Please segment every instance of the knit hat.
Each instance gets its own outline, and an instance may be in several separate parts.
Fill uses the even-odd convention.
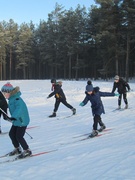
[[[117,74],[114,78],[115,80],[119,80],[119,76]]]
[[[89,79],[87,82],[87,85],[91,85],[92,83]]]
[[[12,91],[13,91],[14,88],[8,81],[1,89],[2,92],[9,93]]]
[[[93,86],[91,85],[87,85],[86,87],[86,91],[89,92],[93,91]]]
[[[51,83],[56,83],[56,79],[51,79]]]

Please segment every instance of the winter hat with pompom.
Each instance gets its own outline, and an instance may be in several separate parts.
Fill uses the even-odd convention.
[[[8,82],[4,85],[3,86],[1,89],[2,92],[9,93],[14,90],[14,87]]]
[[[91,85],[87,85],[86,87],[86,91],[89,92],[93,91],[93,88],[92,83]]]
[[[87,82],[87,85],[91,85],[92,83],[89,79]]]

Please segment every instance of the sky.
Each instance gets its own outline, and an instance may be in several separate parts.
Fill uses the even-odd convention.
[[[52,12],[54,10],[56,2],[64,7],[64,9],[68,10],[72,7],[73,9],[77,9],[76,8],[79,3],[82,7],[83,5],[87,8],[88,8],[92,5],[95,4],[94,0],[76,0],[78,1],[72,0],[31,0],[0,0],[0,22],[4,20],[9,23],[9,19],[13,19],[15,23],[19,24],[24,23],[22,22],[28,23],[32,20],[34,24],[39,24],[40,20],[44,20],[46,21],[48,17],[48,14]]]
[[[0,180],[69,180],[131,180],[135,180],[135,104],[135,85],[134,81],[128,81],[132,91],[127,94],[129,109],[123,110],[125,105],[122,99],[122,110],[113,111],[118,107],[117,103],[118,97],[102,97],[102,100],[106,113],[101,116],[104,123],[109,131],[101,132],[102,136],[83,141],[78,141],[86,136],[85,134],[92,132],[93,119],[91,111],[91,106],[89,102],[86,106],[80,108],[79,103],[85,98],[85,93],[84,93],[87,81],[63,81],[62,87],[66,95],[67,101],[69,103],[76,108],[77,112],[75,116],[69,116],[72,114],[71,110],[61,104],[57,112],[57,116],[53,118],[48,117],[53,111],[55,99],[54,97],[47,99],[47,97],[51,91],[51,85],[50,80],[13,80],[9,82],[14,86],[19,86],[21,91],[23,100],[26,102],[30,116],[30,123],[27,129],[27,134],[25,134],[25,138],[33,154],[54,150],[53,152],[12,162],[5,163],[3,162],[15,157],[10,157],[0,158]],[[0,134],[0,156],[1,156],[13,150],[14,148],[8,135],[11,125],[9,122],[5,121],[1,118],[0,123],[3,134]],[[107,81],[93,81],[93,86],[99,86],[101,92],[111,92],[113,84],[113,80]],[[0,81],[0,88],[7,82],[5,81]]]

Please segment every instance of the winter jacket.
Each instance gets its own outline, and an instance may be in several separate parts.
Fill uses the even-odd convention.
[[[1,91],[0,92],[0,107],[7,115],[7,110],[8,106],[7,102]],[[1,110],[0,113],[0,118],[2,113],[3,115],[4,120],[5,118],[6,120],[6,115],[3,113],[2,112]]]
[[[86,96],[84,100],[81,102],[85,105],[84,106],[88,103],[89,100],[91,103],[92,112],[93,116],[96,115],[101,115],[103,112],[105,115],[104,107],[101,100],[101,97],[111,96],[115,96],[115,93],[103,92],[99,91],[99,87],[95,87],[92,94],[91,95],[87,94],[87,93],[86,91]]]
[[[6,100],[1,91],[0,92],[0,108],[3,109],[3,110],[8,108],[8,105]]]
[[[130,90],[130,87],[128,83],[121,78],[120,78],[118,82],[116,82],[118,83],[114,82],[112,92],[114,93],[117,87],[117,89],[118,93],[121,94],[125,93]]]
[[[10,95],[9,99],[8,100],[9,109],[11,116],[12,117],[16,119],[17,120],[12,121],[12,124],[15,126],[20,126],[18,127],[26,126],[28,125],[30,120],[28,110],[26,105],[22,98],[21,97],[20,98],[21,94],[19,87],[16,87],[12,92]]]
[[[63,99],[66,100],[65,94],[64,93],[61,87],[62,87],[62,85],[58,83],[56,83],[55,85],[54,83],[53,90],[54,88],[53,92],[48,95],[48,97],[51,97],[55,95],[55,98],[59,99]]]

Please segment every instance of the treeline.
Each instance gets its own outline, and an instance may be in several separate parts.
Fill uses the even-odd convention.
[[[13,79],[48,79],[53,77],[67,79],[92,78],[98,79],[100,77],[105,79],[113,77],[117,74],[128,79],[135,76],[135,0],[95,0],[97,6],[91,6],[87,10],[85,6],[81,7],[79,4],[75,10],[71,9],[67,10],[60,5],[56,3],[55,9],[48,16],[47,22],[43,20],[39,22],[39,25],[34,25],[32,21],[29,23],[22,23],[20,26],[11,19],[8,23],[4,21],[0,22],[0,80]]]

